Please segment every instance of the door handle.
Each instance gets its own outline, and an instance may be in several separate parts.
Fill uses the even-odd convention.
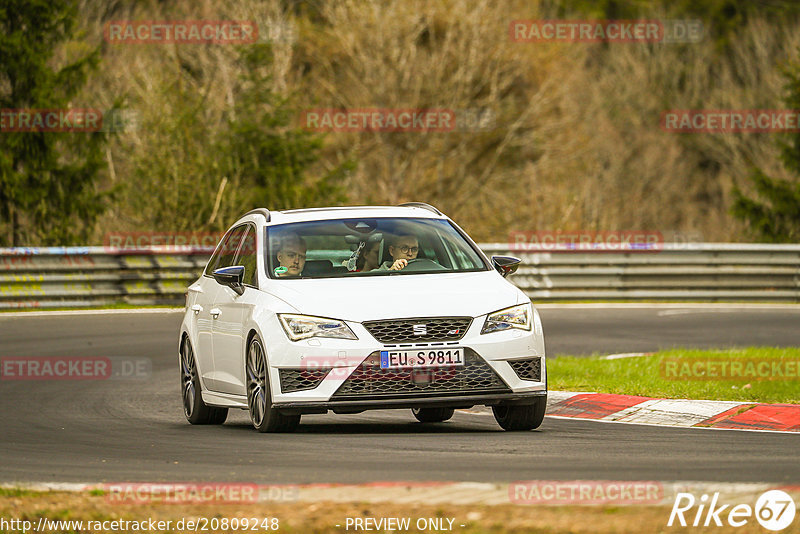
[[[192,306],[191,309],[194,313],[196,315],[203,311],[203,307],[201,305],[197,304],[196,304]]]
[[[218,308],[214,308],[210,310],[210,313],[213,319],[217,319],[221,313],[221,310]]]

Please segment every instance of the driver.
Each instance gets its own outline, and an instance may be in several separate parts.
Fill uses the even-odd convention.
[[[304,240],[298,234],[289,234],[282,239],[280,248],[277,253],[277,259],[280,265],[275,271],[277,276],[297,276],[301,274],[305,265],[307,248]]]
[[[380,268],[382,270],[401,270],[405,268],[410,260],[416,259],[419,251],[419,246],[417,237],[410,235],[398,235],[392,237],[388,249],[389,254],[392,259],[385,262]]]

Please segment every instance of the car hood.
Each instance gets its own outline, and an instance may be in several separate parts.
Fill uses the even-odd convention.
[[[448,273],[313,279],[276,281],[270,284],[269,292],[297,309],[299,313],[340,319],[358,322],[409,317],[460,316],[475,317],[517,304],[525,298],[518,289],[493,271],[483,271],[470,273]]]

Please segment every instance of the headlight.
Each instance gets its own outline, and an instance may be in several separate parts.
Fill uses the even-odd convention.
[[[483,334],[511,329],[531,330],[532,308],[530,304],[522,304],[494,312],[488,315],[481,332]]]
[[[292,341],[296,341],[313,337],[348,339],[354,340],[358,338],[344,322],[339,320],[302,315],[288,314],[278,314],[279,319],[284,329],[288,336]]]

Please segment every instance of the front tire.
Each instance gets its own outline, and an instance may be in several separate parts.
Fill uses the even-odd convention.
[[[248,405],[251,421],[255,429],[260,432],[293,432],[300,422],[301,415],[283,415],[272,405],[265,353],[260,339],[256,334],[252,339],[248,347],[246,363],[247,389],[247,395]]]
[[[443,422],[449,420],[454,414],[454,408],[413,408],[412,412],[416,419],[422,423],[437,422]]]
[[[187,337],[184,341],[181,351],[181,380],[184,414],[189,423],[198,425],[211,424],[219,425],[224,423],[228,414],[228,408],[213,407],[206,405],[202,400],[202,393],[195,359],[191,343]]]
[[[506,431],[529,431],[538,428],[541,424],[545,414],[547,402],[547,396],[537,398],[535,404],[527,405],[506,405],[492,406],[492,410],[495,418],[499,425]]]

